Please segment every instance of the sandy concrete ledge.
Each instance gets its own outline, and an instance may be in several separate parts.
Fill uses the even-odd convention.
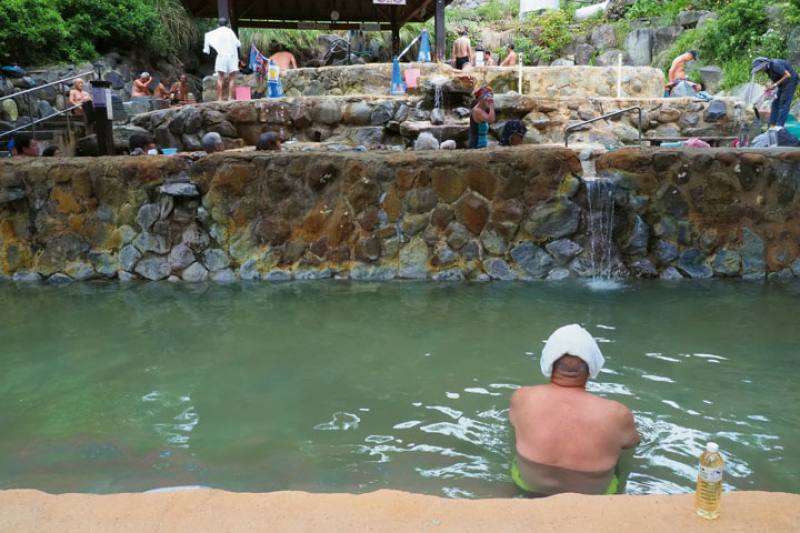
[[[0,532],[108,532],[287,531],[349,532],[354,531],[405,532],[440,531],[611,532],[738,532],[800,532],[800,494],[749,492],[725,493],[722,514],[717,521],[705,521],[693,513],[693,495],[655,496],[582,496],[569,494],[538,500],[509,499],[477,500],[456,500],[392,491],[383,491],[362,495],[285,492],[254,494],[207,490],[166,493],[100,495],[75,494],[51,495],[32,490],[0,491]]]

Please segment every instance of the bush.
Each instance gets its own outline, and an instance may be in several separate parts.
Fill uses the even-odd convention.
[[[0,8],[0,60],[4,62],[18,62],[43,61],[54,52],[51,47],[67,38],[67,31],[63,20],[53,0],[2,0],[2,8]]]

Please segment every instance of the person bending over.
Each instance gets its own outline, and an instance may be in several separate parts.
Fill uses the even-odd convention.
[[[148,134],[132,134],[129,139],[129,155],[133,156],[150,155],[154,155],[158,154],[158,148],[153,138]]]
[[[208,132],[201,138],[201,143],[203,150],[209,154],[224,151],[225,147],[222,139],[219,133],[215,132]]]
[[[13,138],[13,144],[15,152],[11,151],[17,156],[34,157],[40,157],[40,147],[37,140],[28,134],[22,133]]]
[[[468,148],[484,148],[488,146],[488,139],[489,125],[496,120],[492,88],[484,86],[476,91],[475,96],[475,100],[472,105],[472,110],[470,116]]]
[[[702,90],[701,85],[689,80],[686,71],[686,64],[697,59],[698,55],[696,50],[689,50],[674,59],[668,72],[668,76],[669,80],[666,86],[667,95],[671,93],[672,89],[680,83],[685,82],[689,83],[696,92]]]
[[[473,58],[474,54],[468,34],[467,30],[462,30],[458,39],[453,43],[452,52],[455,68],[463,70],[465,66],[471,63]]]
[[[214,48],[217,53],[215,69],[218,75],[217,84],[217,100],[223,101],[224,87],[227,83],[228,91],[228,99],[233,100],[235,96],[235,82],[236,74],[239,70],[239,49],[241,44],[237,36],[229,26],[227,18],[220,18],[216,29],[206,33],[204,39],[204,53],[210,54],[210,49]]]
[[[281,71],[284,71],[298,68],[295,57],[291,52],[285,51],[278,51],[269,57],[269,60],[274,62],[279,67]]]
[[[509,417],[515,432],[515,454],[511,464],[511,476],[516,485],[528,495],[549,495],[566,492],[593,494],[614,494],[622,490],[618,468],[618,464],[622,450],[635,447],[640,440],[631,411],[621,403],[596,396],[586,391],[586,384],[589,378],[595,379],[604,365],[603,355],[591,334],[575,323],[558,329],[548,339],[543,349],[540,364],[542,373],[551,380],[549,384],[523,387],[512,394]]]
[[[504,126],[501,134],[500,143],[501,146],[516,146],[522,144],[525,136],[527,132],[527,128],[523,122],[519,120],[509,120]]]
[[[281,146],[280,139],[276,133],[272,132],[266,132],[261,134],[256,145],[256,150],[263,151],[281,151]]]
[[[759,57],[752,62],[752,73],[765,72],[772,82],[766,90],[778,90],[777,95],[772,104],[769,122],[769,127],[783,128],[788,118],[792,102],[798,83],[798,74],[788,61],[781,59],[771,59],[764,57]]]

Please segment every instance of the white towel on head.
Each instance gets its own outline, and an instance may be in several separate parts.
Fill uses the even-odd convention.
[[[580,358],[588,365],[590,378],[596,378],[604,364],[604,358],[595,340],[589,332],[577,324],[571,324],[560,328],[553,332],[546,342],[541,355],[540,364],[542,373],[549,378],[552,374],[553,363],[565,355],[570,355]]]

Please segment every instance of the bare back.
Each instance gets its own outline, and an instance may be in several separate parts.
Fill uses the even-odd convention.
[[[455,58],[472,57],[472,52],[470,40],[468,36],[462,36],[455,41],[453,45],[453,54]]]
[[[628,408],[618,402],[597,397],[580,388],[547,384],[538,386],[524,387],[516,391],[512,397],[509,416],[516,433],[516,450],[519,455],[531,462],[582,472],[601,472],[610,470],[617,464],[622,449],[635,446],[639,441],[632,414]]]
[[[282,71],[293,69],[297,68],[296,60],[293,54],[289,52],[285,51],[281,51],[274,54],[270,57],[270,60],[276,63],[281,70]]]
[[[668,73],[669,81],[686,79],[685,64],[691,59],[687,59],[685,54],[677,57],[672,63]]]

